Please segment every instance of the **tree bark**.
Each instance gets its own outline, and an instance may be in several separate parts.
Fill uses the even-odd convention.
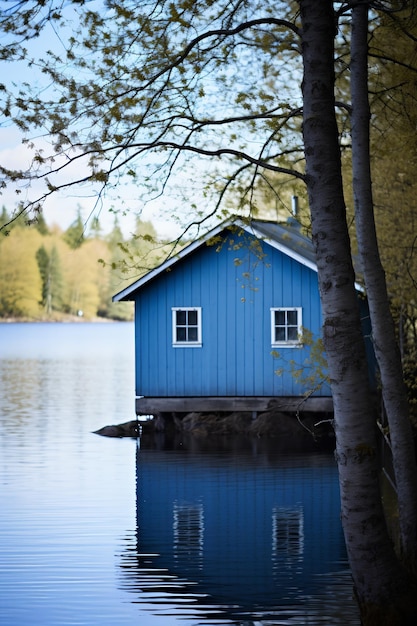
[[[412,571],[416,571],[417,539],[417,471],[407,397],[402,371],[401,357],[395,334],[395,328],[390,308],[384,271],[380,258],[374,218],[370,160],[370,111],[368,93],[368,8],[366,4],[358,4],[352,10],[351,58],[352,148],[353,187],[357,240],[371,319],[373,344],[380,373],[383,400],[388,420],[399,509],[400,541],[403,560]]]
[[[303,84],[303,129],[306,164],[306,175],[323,315],[323,334],[333,397],[336,439],[336,449],[341,497],[341,514],[349,560],[363,623],[369,625],[374,617],[379,626],[403,625],[416,618],[416,610],[410,597],[407,577],[396,556],[387,531],[381,500],[374,414],[368,380],[368,370],[355,284],[342,183],[340,153],[334,103],[334,53],[335,19],[332,0],[299,0],[302,24]]]

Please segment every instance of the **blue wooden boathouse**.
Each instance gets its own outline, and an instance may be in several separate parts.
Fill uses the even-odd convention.
[[[311,240],[303,234],[297,221],[291,217],[286,223],[280,223],[257,220],[236,220],[223,223],[186,247],[113,297],[114,301],[135,301],[136,381],[136,414],[156,414],[164,412],[215,411],[263,411],[273,408],[278,410],[333,411],[330,388],[324,379],[318,387],[303,375],[311,366],[311,337],[315,341],[320,337],[322,321],[315,256]]]

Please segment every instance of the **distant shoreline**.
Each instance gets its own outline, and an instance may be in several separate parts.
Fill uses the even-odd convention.
[[[10,317],[0,318],[0,324],[15,323],[87,323],[102,323],[125,322],[131,322],[134,320],[124,320],[100,317],[88,318],[72,315],[61,315],[58,317],[28,318],[24,317]]]

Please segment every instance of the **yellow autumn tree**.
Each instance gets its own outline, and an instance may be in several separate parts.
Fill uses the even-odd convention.
[[[41,311],[40,304],[42,297],[42,289],[41,278],[36,257],[36,253],[42,243],[42,237],[39,232],[31,228],[14,228],[8,236],[0,238],[0,316],[5,317],[9,316],[22,317],[38,317]]]
[[[69,313],[75,315],[81,315],[89,320],[97,315],[100,303],[100,293],[102,278],[101,267],[98,262],[99,258],[106,254],[106,244],[98,240],[85,241],[78,249],[67,249],[66,253],[61,257],[65,284],[63,297],[64,305],[64,309]]]

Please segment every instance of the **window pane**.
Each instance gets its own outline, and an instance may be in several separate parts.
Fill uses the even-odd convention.
[[[192,341],[193,342],[198,340],[198,338],[197,327],[189,327],[188,330],[188,341]]]
[[[300,340],[300,332],[301,312],[298,308],[296,309],[289,308],[289,309],[281,308],[283,309],[272,309],[273,314],[272,323],[272,343],[281,344],[297,344]]]
[[[176,312],[176,321],[177,325],[185,325],[186,323],[186,318],[187,312],[182,310]]]
[[[286,340],[285,333],[285,328],[283,327],[276,327],[275,330],[275,341],[277,342],[284,341]]]
[[[188,314],[188,324],[192,326],[197,326],[197,311],[189,311]]]
[[[285,311],[275,311],[275,325],[281,325],[281,326],[285,325]]]
[[[177,342],[182,342],[186,341],[186,328],[184,327],[178,327],[176,330],[176,338]]]
[[[298,328],[296,327],[290,326],[292,327],[288,327],[288,340],[291,341],[296,341],[298,338]]]
[[[298,324],[298,312],[296,311],[288,311],[287,314],[287,321],[288,325],[295,326],[299,325]]]

